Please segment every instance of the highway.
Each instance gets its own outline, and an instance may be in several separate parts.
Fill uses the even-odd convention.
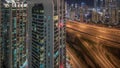
[[[76,60],[78,60],[78,57],[76,57],[75,53],[72,48],[71,50],[69,46],[67,46],[67,52],[68,56],[72,58],[71,60],[70,58],[70,63],[71,63],[73,68],[80,68],[81,67],[79,63],[77,62],[80,62]]]
[[[67,52],[72,54],[73,56],[76,54],[72,53],[72,51],[73,50],[76,51],[77,57],[80,58],[76,61],[80,64],[80,67],[77,67],[78,68],[119,68],[120,66],[120,40],[119,42],[120,38],[120,30],[116,29],[112,29],[104,27],[100,27],[86,24],[73,21],[68,21],[66,25],[67,29],[66,28],[67,32],[67,43],[70,44],[66,46],[72,47],[72,50],[71,49],[67,47],[68,51]],[[73,66],[76,64],[74,62]],[[72,68],[77,68],[75,67]],[[71,58],[73,58],[72,56]]]

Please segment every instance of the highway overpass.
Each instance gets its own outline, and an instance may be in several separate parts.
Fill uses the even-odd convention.
[[[77,66],[83,68],[119,68],[120,66],[120,37],[120,30],[114,29],[92,25],[87,24],[74,21],[68,21],[66,25],[67,29],[66,28],[67,34],[67,41],[68,45],[67,43],[68,48],[67,46],[68,51],[72,53],[71,51],[74,50],[73,56],[75,56],[78,58],[71,58],[74,59],[78,59],[76,60],[80,65]],[[73,67],[75,64],[74,62]]]

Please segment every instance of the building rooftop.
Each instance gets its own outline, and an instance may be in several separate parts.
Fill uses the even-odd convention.
[[[25,2],[27,0],[0,0],[5,3],[10,3],[21,2]]]

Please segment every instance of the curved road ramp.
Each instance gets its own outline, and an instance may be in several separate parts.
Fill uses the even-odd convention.
[[[78,62],[77,64],[73,63],[73,66],[78,65],[77,68],[120,68],[120,30],[116,29],[109,28],[96,26],[97,25],[91,25],[83,23],[72,21],[68,21],[66,25],[67,29],[66,27],[67,35],[66,33],[67,37],[67,43],[68,43],[67,47],[67,51],[77,58],[71,57],[71,59],[76,59],[77,63]],[[75,50],[74,51],[74,52],[71,51]],[[78,64],[79,62],[79,66]]]

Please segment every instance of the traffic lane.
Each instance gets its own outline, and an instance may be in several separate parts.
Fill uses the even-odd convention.
[[[84,28],[79,28],[75,26],[76,27],[68,27],[71,28],[77,31],[83,32],[87,34],[95,36],[101,38],[106,39],[120,43],[120,41],[117,40],[120,40],[120,36],[112,35],[110,34],[112,33],[104,33],[97,31],[97,28],[95,32],[95,29],[94,31],[89,29],[90,28],[82,29]],[[119,34],[118,33],[118,35],[119,35]]]
[[[96,28],[89,27],[93,25],[86,26],[86,25],[80,24],[78,23],[78,24],[75,24],[75,23],[68,23],[66,24],[67,27],[96,36],[97,37],[108,39],[113,41],[116,41],[120,43],[119,41],[116,40],[120,40],[120,34],[118,32],[120,32],[120,31],[117,30],[116,32],[113,33],[113,31],[109,32],[107,28],[107,31],[105,31],[106,29],[105,28],[102,28],[102,27],[98,29],[97,27]],[[117,33],[116,32],[117,32]]]
[[[66,49],[67,49],[67,53],[70,57],[72,61],[71,62],[73,66],[73,68],[88,68],[85,66],[86,65],[81,62],[82,60],[78,58],[76,54],[78,54],[73,50],[75,49],[71,48],[69,44],[67,44]]]
[[[118,29],[110,28],[106,27],[102,27],[95,25],[87,24],[83,22],[81,23],[82,22],[72,21],[67,21],[67,24],[73,23],[79,25],[90,27],[96,29],[96,28],[112,33],[110,32],[115,32],[115,34],[119,34],[118,33],[120,34],[120,30]]]
[[[97,44],[103,44],[104,45],[105,44],[106,46],[110,46],[110,47],[117,47],[117,48],[120,48],[120,44],[119,43],[113,42],[114,41],[106,40],[106,39],[104,39],[91,35],[82,32],[79,32],[69,28],[66,29],[67,32],[67,34],[71,34],[71,37],[73,37],[73,38],[76,36],[78,37],[79,36],[79,38],[88,39],[88,40],[93,40],[90,42],[97,43]],[[74,37],[73,37],[74,36]]]
[[[93,49],[91,49],[91,46],[94,46],[94,47],[92,47],[92,48],[94,48],[94,49],[99,49],[100,47],[97,48],[95,46],[99,46],[99,45],[90,45],[87,42],[86,43],[83,41],[82,42],[84,42],[83,44],[84,44],[85,48],[90,52],[92,52],[90,53],[91,55],[95,55],[95,56],[93,56],[95,60],[96,59],[97,62],[99,60],[99,62],[98,62],[100,65],[103,65],[102,67],[114,67],[114,65],[113,64],[117,64],[116,61],[109,61],[109,59],[106,57],[106,55],[103,54],[102,56],[103,51],[106,49],[103,48],[101,49],[101,52],[99,50],[97,54],[96,50],[95,51]],[[77,33],[73,32],[74,34],[71,34],[73,36],[74,34],[77,34]],[[78,50],[79,46],[78,47],[76,47]],[[98,54],[100,54],[99,56]],[[114,57],[115,60],[115,57]],[[107,53],[107,51],[106,52]],[[103,62],[105,62],[103,63]],[[111,62],[113,62],[111,63]],[[114,63],[112,64],[112,63]],[[79,33],[78,33],[79,34]],[[101,45],[102,46],[102,45]],[[110,56],[111,56],[111,55]],[[119,65],[119,64],[118,65]]]
[[[120,30],[116,29],[112,29],[103,27],[96,26],[87,24],[76,22],[76,24],[74,20],[74,23],[67,23],[68,25],[71,24],[69,25],[73,24],[71,25],[77,25],[81,27],[89,27],[89,30],[93,30],[93,32],[95,28],[96,29],[100,31],[101,32],[105,33],[109,33],[117,36],[118,34],[120,38]],[[70,21],[69,20],[69,22],[70,22]]]
[[[100,67],[96,62],[96,60],[95,62],[92,56],[91,56],[87,50],[83,47],[78,47],[78,45],[74,44],[71,43],[67,41],[69,43],[71,44],[69,45],[73,46],[71,48],[75,50],[78,58],[82,60],[80,60],[82,64],[83,63],[87,68],[100,68]],[[83,66],[82,68],[84,68]],[[80,44],[79,43],[79,45],[80,45]]]
[[[115,62],[117,61],[111,61],[113,62],[111,63],[108,59],[105,54],[104,49],[99,50],[100,48],[101,47],[95,48],[94,46],[94,50],[92,49],[91,48],[91,44],[89,48],[88,44],[83,44],[86,45],[86,47],[84,47],[88,50],[84,50],[84,51],[82,54],[83,57],[84,55],[85,60],[87,63],[85,64],[89,64],[89,66],[93,67],[91,68],[96,68],[95,66],[97,66],[97,67],[98,68],[99,68],[98,65],[101,67],[108,68],[112,67],[113,68],[114,67],[113,64],[111,64],[113,63],[117,64]],[[77,49],[79,54],[80,50],[82,50],[84,49],[78,49],[82,47],[78,47],[78,44],[76,48],[75,46],[76,45],[73,45],[75,49]],[[91,61],[90,56],[93,58],[95,59]],[[89,56],[86,54],[90,53]],[[96,61],[96,65],[95,64]],[[82,40],[82,42],[83,42],[83,41]],[[96,50],[95,51],[95,49],[96,49]],[[110,56],[111,56],[111,55],[110,54]],[[95,61],[94,62],[94,60],[95,60]],[[87,65],[86,65],[86,66],[87,66]]]

